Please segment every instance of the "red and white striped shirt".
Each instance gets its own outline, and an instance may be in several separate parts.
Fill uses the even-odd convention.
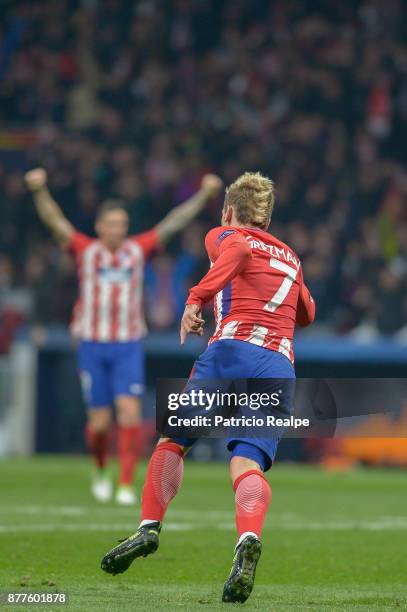
[[[196,304],[200,307],[214,297],[214,309],[216,329],[208,344],[225,339],[235,339],[249,342],[270,350],[281,352],[294,362],[293,341],[295,326],[306,326],[313,322],[315,315],[315,304],[304,282],[302,268],[299,259],[293,250],[268,232],[259,229],[228,226],[213,228],[206,236],[205,243],[211,264],[211,269],[201,281],[191,290],[186,304]]]
[[[74,308],[71,331],[76,338],[100,342],[124,342],[138,339],[146,333],[142,300],[144,265],[145,259],[160,245],[157,233],[155,229],[126,239],[117,251],[111,252],[97,239],[93,239],[77,231],[73,233],[68,248],[76,257],[79,285],[79,296]]]

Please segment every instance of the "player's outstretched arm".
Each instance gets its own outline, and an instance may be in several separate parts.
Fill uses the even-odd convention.
[[[65,217],[61,209],[52,197],[47,187],[47,175],[45,170],[41,168],[36,168],[26,173],[25,177],[25,181],[28,188],[32,193],[36,209],[39,216],[42,221],[51,231],[55,237],[62,246],[69,244],[74,229],[70,222]]]
[[[172,236],[184,228],[201,212],[208,200],[218,195],[223,187],[222,180],[217,176],[212,174],[208,174],[203,177],[200,190],[189,199],[172,210],[161,222],[156,225],[156,229],[160,243],[164,243],[169,240]]]

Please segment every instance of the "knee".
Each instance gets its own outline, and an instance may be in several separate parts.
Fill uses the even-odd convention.
[[[265,472],[271,467],[272,461],[270,455],[255,444],[248,441],[239,440],[230,448],[232,455],[230,465],[230,473],[233,483],[242,474],[248,471],[255,470],[261,472]]]
[[[240,456],[233,456],[230,462],[230,476],[233,484],[237,478],[246,472],[251,470],[255,470],[262,471],[261,465],[252,459],[246,457]]]
[[[111,412],[110,408],[104,408],[93,410],[88,411],[88,422],[94,432],[101,433],[108,431],[111,425]]]
[[[117,411],[117,418],[119,425],[124,426],[134,426],[140,424],[141,418],[141,402],[139,398],[132,397],[128,396],[122,396],[116,399]]]

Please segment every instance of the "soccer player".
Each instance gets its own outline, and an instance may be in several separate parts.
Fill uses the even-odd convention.
[[[304,282],[300,261],[292,249],[268,232],[274,204],[274,187],[272,181],[258,173],[244,173],[227,189],[222,215],[222,226],[211,230],[206,237],[205,243],[211,264],[209,272],[190,292],[182,319],[180,334],[182,344],[189,333],[202,334],[204,322],[202,315],[202,305],[215,296],[216,328],[207,348],[195,363],[191,379],[294,379],[292,340],[296,324],[306,326],[315,319],[315,304]],[[271,498],[271,489],[264,474],[272,466],[279,438],[235,438],[226,440],[231,455],[230,474],[235,494],[236,523],[238,536],[232,568],[223,590],[223,602],[244,602],[252,591],[257,563],[261,553],[261,532]],[[183,475],[184,455],[194,441],[187,438],[162,438],[158,443],[150,460],[142,497],[141,523],[136,533],[108,552],[102,560],[102,569],[113,574],[124,572],[136,557],[148,555],[157,549],[161,527],[168,506],[180,487]]]
[[[60,245],[76,256],[79,284],[79,297],[75,305],[71,327],[72,335],[79,340],[78,362],[83,391],[88,410],[86,433],[87,444],[96,464],[92,487],[93,497],[102,502],[109,501],[113,494],[112,481],[106,468],[112,417],[112,405],[116,406],[118,426],[118,452],[120,468],[119,484],[116,493],[116,502],[126,505],[135,503],[135,494],[132,484],[134,471],[140,449],[141,396],[144,389],[144,360],[141,339],[146,331],[142,308],[143,274],[144,263],[151,253],[190,223],[203,208],[207,201],[221,192],[222,182],[217,176],[208,174],[203,177],[200,190],[187,201],[175,208],[151,230],[134,236],[128,236],[129,217],[124,204],[118,200],[107,200],[98,209],[95,227],[98,239],[93,239],[76,230],[53,199],[47,187],[46,171],[38,167],[26,173],[26,184],[32,193],[39,217],[51,231]]]

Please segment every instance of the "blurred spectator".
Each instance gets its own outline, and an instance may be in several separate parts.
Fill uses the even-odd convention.
[[[202,173],[213,167],[228,183],[244,170],[262,170],[276,181],[277,201],[272,230],[296,249],[304,262],[305,277],[317,301],[317,317],[321,325],[342,333],[362,328],[392,334],[405,325],[407,266],[407,177],[406,166],[407,108],[407,6],[405,0],[367,1],[356,3],[257,0],[253,2],[202,0],[191,2],[178,0],[169,6],[156,0],[90,2],[61,0],[19,0],[6,5],[0,39],[14,41],[1,60],[0,119],[4,126],[20,126],[37,130],[37,143],[28,153],[29,165],[44,164],[49,171],[51,189],[73,223],[81,230],[91,234],[97,204],[108,195],[119,195],[128,204],[132,232],[150,228],[170,207],[193,191]],[[16,285],[29,286],[34,296],[33,320],[66,320],[75,289],[74,272],[64,256],[58,257],[36,219],[22,184],[23,161],[14,156],[8,166],[0,167],[0,249],[9,259]],[[206,228],[219,222],[221,202],[209,207],[202,226],[193,227],[166,255],[160,254],[146,269],[149,324],[160,329],[175,325],[188,287],[208,266],[202,244]]]

